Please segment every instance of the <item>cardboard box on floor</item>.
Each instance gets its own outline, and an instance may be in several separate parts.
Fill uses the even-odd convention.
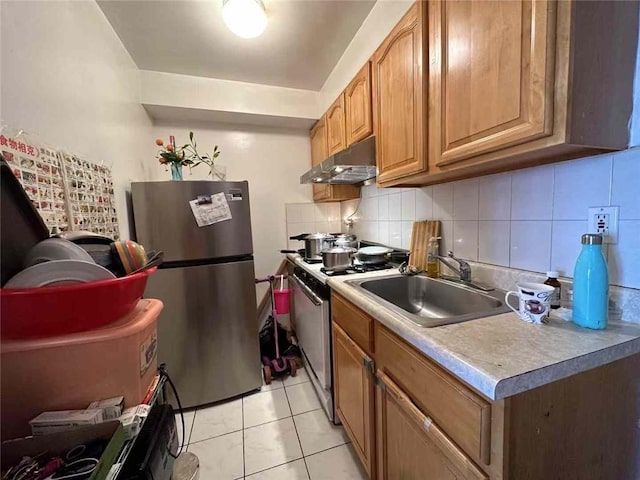
[[[107,446],[101,457],[97,468],[89,480],[104,480],[121,451],[125,442],[125,433],[119,421],[111,421],[100,424],[83,427],[70,431],[32,437],[3,441],[0,446],[0,467],[3,472],[19,462],[23,456],[35,456],[47,450],[50,456],[63,455],[66,451],[75,446],[92,440],[101,439],[109,441]]]

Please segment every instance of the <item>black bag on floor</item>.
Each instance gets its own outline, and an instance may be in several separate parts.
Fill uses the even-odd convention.
[[[276,342],[274,332],[274,320],[273,316],[269,316],[263,327],[259,333],[259,337],[261,357],[271,360],[276,359]],[[281,357],[289,357],[293,356],[298,357],[300,356],[300,352],[297,346],[292,344],[288,339],[288,331],[282,327],[279,322],[276,322],[278,331],[278,346]]]

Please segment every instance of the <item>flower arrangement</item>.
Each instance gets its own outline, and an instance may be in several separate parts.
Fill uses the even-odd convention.
[[[157,157],[160,164],[171,166],[172,176],[174,180],[182,180],[182,167],[187,165],[190,169],[202,164],[209,166],[209,173],[212,177],[215,174],[220,177],[215,165],[215,161],[221,153],[217,145],[215,145],[212,154],[200,154],[197,149],[197,145],[194,138],[194,134],[191,130],[189,133],[189,143],[180,146],[176,146],[175,137],[170,135],[169,142],[165,145],[163,139],[159,138],[156,139],[156,145],[160,147]]]

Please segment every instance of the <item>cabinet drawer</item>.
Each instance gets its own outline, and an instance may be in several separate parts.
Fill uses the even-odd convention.
[[[332,310],[332,320],[338,324],[356,343],[360,347],[368,354],[372,354],[374,350],[373,345],[373,319],[356,307],[338,295],[332,294],[331,306]]]
[[[490,403],[471,390],[444,370],[436,365],[393,334],[380,325],[376,325],[375,334],[376,356],[376,365],[396,381],[418,407],[432,418],[446,432],[449,437],[471,457],[488,465],[490,461]]]

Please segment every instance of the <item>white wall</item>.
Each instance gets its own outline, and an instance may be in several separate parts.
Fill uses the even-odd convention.
[[[144,159],[153,156],[151,122],[138,100],[138,70],[112,28],[95,2],[66,0],[51,1],[2,1],[1,13],[1,121],[31,133],[31,138],[74,153],[90,161],[112,164],[121,234],[123,238],[129,237],[125,195],[131,181],[146,180]]]
[[[249,184],[256,275],[263,276],[274,273],[284,257],[279,250],[287,248],[285,204],[308,202],[312,199],[311,186],[299,184],[299,177],[310,165],[310,145],[307,131],[218,124],[186,124],[181,122],[176,124],[162,123],[154,126],[154,137],[160,137],[167,141],[169,135],[174,135],[178,144],[188,143],[189,128],[193,130],[198,147],[211,151],[214,145],[218,145],[221,151],[219,163],[227,167],[227,180],[247,180]],[[184,179],[207,179],[208,169],[205,165],[200,165],[189,174],[188,168],[184,170]],[[153,180],[170,180],[170,174],[152,158],[148,160],[154,165]]]
[[[263,116],[308,119],[318,119],[321,113],[318,109],[318,92],[313,91],[217,79],[141,70],[140,74],[141,96],[140,100],[143,105],[155,105],[168,107],[189,108],[221,112],[230,112]]]
[[[414,189],[379,189],[375,186],[363,188],[361,207],[356,215],[355,232],[360,238],[409,249],[412,221],[433,219],[442,221],[442,253],[452,249],[459,258],[505,267],[544,273],[549,269],[558,270],[562,276],[572,277],[575,262],[580,250],[580,235],[587,232],[587,207],[615,205],[620,207],[618,244],[606,246],[605,251],[608,260],[611,284],[640,289],[640,197],[637,193],[637,183],[640,178],[640,147],[621,152],[543,166],[502,174]],[[343,216],[351,214],[357,206],[357,200],[343,203]]]
[[[414,2],[413,0],[378,0],[374,6],[320,90],[319,107],[319,113],[323,113],[332,103],[374,52]]]

